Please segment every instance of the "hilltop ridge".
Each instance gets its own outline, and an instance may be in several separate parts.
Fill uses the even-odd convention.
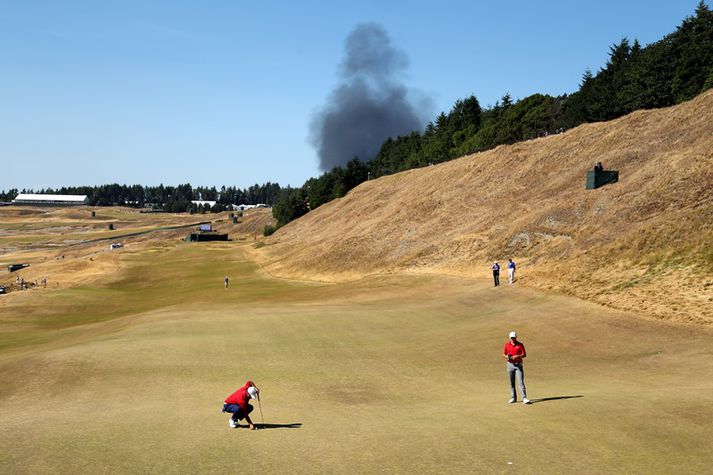
[[[648,316],[686,322],[713,324],[713,90],[693,100],[670,108],[639,111],[609,122],[582,125],[564,133],[501,147],[430,167],[411,170],[363,183],[344,197],[324,205],[279,230],[266,241],[267,245],[253,252],[267,271],[279,277],[332,281],[352,280],[376,273],[405,271],[442,273],[487,279],[491,261],[513,258],[520,264],[518,285],[557,291]],[[594,190],[585,190],[585,174],[597,160],[620,172],[620,182]]]

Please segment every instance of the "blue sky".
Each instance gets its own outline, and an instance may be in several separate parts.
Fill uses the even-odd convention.
[[[112,183],[219,185],[247,186],[268,181],[300,187],[307,178],[319,175],[317,154],[308,141],[310,121],[334,89],[347,35],[359,24],[373,21],[387,30],[393,45],[407,54],[410,63],[402,82],[417,96],[431,99],[433,119],[439,111],[448,111],[456,99],[474,94],[483,106],[491,105],[508,91],[516,100],[536,92],[558,95],[576,90],[585,69],[598,70],[607,60],[608,47],[625,36],[646,45],[673,31],[687,15],[692,15],[699,0],[601,0],[597,2],[546,1],[408,1],[394,0],[349,2],[331,1],[269,1],[67,0],[61,1],[1,0],[0,13],[0,189]]]

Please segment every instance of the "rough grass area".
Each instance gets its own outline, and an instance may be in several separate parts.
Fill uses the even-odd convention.
[[[572,295],[620,310],[637,312],[640,316],[713,326],[713,305],[708,292],[699,285],[690,285],[713,277],[713,89],[688,102],[670,108],[640,111],[612,121],[582,125],[567,132],[509,145],[432,166],[409,170],[362,183],[342,198],[331,201],[281,228],[253,253],[271,274],[289,278],[343,281],[397,271],[454,275],[469,278],[487,279],[493,259],[505,263],[511,256],[517,263],[521,286]],[[585,174],[597,160],[619,173],[619,182],[593,190],[585,190]],[[634,285],[628,285],[641,265],[674,271],[651,274]]]
[[[493,290],[486,282],[452,277],[393,274],[339,284],[306,283],[271,279],[244,256],[253,243],[196,245],[177,243],[125,255],[120,270],[68,289],[11,295],[0,316],[0,473],[233,473],[242,472],[341,473],[368,472],[441,473],[703,473],[713,464],[708,442],[713,435],[710,419],[713,362],[710,331],[640,319],[581,301],[506,285]],[[263,389],[262,407],[267,427],[255,432],[228,428],[227,416],[220,413],[221,400],[250,377]],[[508,331],[517,329],[529,352],[525,364],[531,406],[506,404],[509,394],[501,353]],[[222,287],[225,274],[231,277],[229,289]]]

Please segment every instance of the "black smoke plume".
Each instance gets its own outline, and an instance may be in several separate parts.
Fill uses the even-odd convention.
[[[331,93],[326,104],[315,116],[311,124],[311,141],[318,153],[321,171],[328,171],[337,166],[343,165],[356,156],[363,161],[372,160],[387,137],[394,137],[422,129],[423,123],[419,116],[426,117],[409,99],[409,92],[401,80],[401,74],[408,68],[408,58],[404,53],[393,46],[387,32],[376,23],[360,24],[350,33],[345,42],[345,56],[339,70],[340,82]]]

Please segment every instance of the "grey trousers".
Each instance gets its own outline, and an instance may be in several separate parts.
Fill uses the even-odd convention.
[[[512,362],[507,362],[507,370],[509,378],[511,393],[511,398],[517,399],[515,384],[516,376],[522,398],[524,399],[527,398],[526,389],[524,381],[524,372],[523,368],[522,363],[516,364],[510,363]]]

